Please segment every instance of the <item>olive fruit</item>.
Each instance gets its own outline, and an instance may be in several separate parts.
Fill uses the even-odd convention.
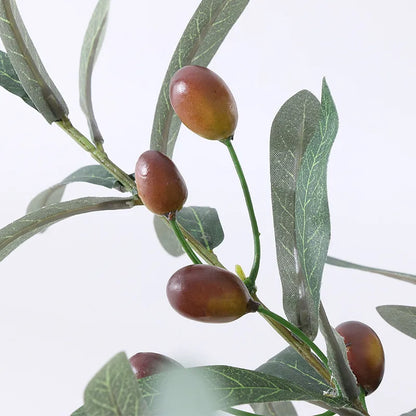
[[[215,266],[200,264],[195,264],[184,267],[175,272],[169,280],[167,286],[167,297],[172,307],[179,313],[188,318],[199,321],[213,323],[217,323],[230,322],[249,312],[255,312],[259,305],[251,297],[246,287],[239,277],[228,271]]]
[[[148,150],[141,155],[136,163],[135,172],[135,177],[138,194],[145,206],[154,213],[161,215],[180,210],[187,199],[187,188],[183,178],[172,160],[161,152],[153,150]]]
[[[234,133],[237,124],[238,116],[237,107],[233,96],[227,85],[217,74],[205,67],[190,65],[181,68],[174,74],[170,82],[170,101],[174,110],[184,124],[191,130],[202,137],[213,140],[219,140],[231,137]]]
[[[130,364],[132,368],[137,379],[143,378],[155,374],[171,370],[184,368],[183,366],[176,361],[164,355],[156,353],[150,352],[140,352],[129,358]]]
[[[355,376],[359,385],[365,390],[366,394],[373,392],[379,385],[383,378],[385,361],[384,352],[381,342],[377,335],[370,327],[363,323],[356,321],[348,321],[339,325],[334,329],[343,337],[347,350],[347,356],[351,369]]]

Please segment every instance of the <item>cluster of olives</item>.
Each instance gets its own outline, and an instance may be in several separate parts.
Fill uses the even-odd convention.
[[[193,264],[180,269],[172,275],[167,284],[167,296],[170,303],[177,312],[188,318],[204,322],[212,322],[219,323],[232,321],[247,313],[256,311],[260,305],[252,299],[247,288],[240,278],[225,269],[206,264]],[[223,80],[216,74],[207,68],[191,65],[179,69],[172,78],[170,85],[170,100],[173,108],[183,123],[194,132],[203,137],[212,140],[223,140],[232,138],[236,127],[238,116],[236,104],[231,92]],[[187,188],[183,178],[172,160],[161,152],[150,150],[143,153],[137,161],[135,172],[138,194],[146,207],[155,214],[170,217],[182,208],[187,198]],[[358,384],[369,394],[375,390],[381,382],[384,371],[384,353],[380,340],[371,328],[360,322],[348,321],[335,328],[344,339],[347,349],[347,357]],[[138,379],[168,369],[183,367],[179,363],[165,356],[154,353],[139,353],[129,359]]]

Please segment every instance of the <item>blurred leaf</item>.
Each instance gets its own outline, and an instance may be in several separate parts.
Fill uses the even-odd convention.
[[[254,410],[258,415],[269,416],[298,416],[295,408],[291,402],[267,402],[265,403],[256,403],[251,405]]]
[[[128,359],[124,353],[119,353],[106,364],[93,378],[88,384],[84,393],[84,403],[87,416],[137,416],[145,414],[146,405]]]
[[[14,0],[0,0],[0,35],[14,69],[24,88],[27,94],[38,110],[46,119],[50,123],[60,120],[68,114],[68,109],[61,95],[47,73],[31,40],[22,20]]]
[[[407,413],[400,415],[403,416],[416,416],[416,409],[413,410]]]
[[[221,244],[224,238],[224,234],[220,220],[216,209],[209,207],[188,206],[181,209],[177,214],[177,222],[185,229],[201,244],[208,250],[212,250]],[[176,257],[183,254],[183,250],[167,221],[163,218],[159,216],[154,216],[154,224],[157,236],[164,249],[170,254]]]
[[[349,262],[332,257],[328,256],[326,262],[328,264],[340,267],[360,270],[375,273],[410,283],[416,284],[416,276],[411,274],[404,273],[375,268],[361,265]]]
[[[295,239],[295,202],[296,184],[303,155],[318,125],[321,114],[321,106],[319,101],[310,91],[302,90],[285,102],[277,114],[272,125],[270,137],[270,169],[271,191],[277,260],[283,289],[283,304],[286,315],[291,322],[301,328],[308,327],[308,322],[304,323],[305,317],[308,321],[308,308],[305,304],[305,299],[301,294],[305,292],[305,279],[299,266],[299,262]]]
[[[297,400],[311,400],[324,401],[329,405],[337,408],[344,406],[348,407],[348,403],[344,399],[326,395],[322,389],[317,389],[318,382],[310,381],[310,389],[307,383],[298,384],[296,380],[277,377],[262,372],[249,370],[233,367],[216,365],[169,372],[169,377],[159,374],[138,380],[143,396],[147,401],[149,410],[152,415],[159,410],[163,394],[174,382],[176,376],[184,373],[191,377],[198,377],[206,386],[205,390],[208,396],[212,398],[212,410],[218,410],[242,404],[262,403],[267,402]],[[188,396],[186,389],[181,392],[177,392],[178,400],[186,401]],[[326,386],[325,382],[321,387]]]
[[[71,416],[88,416],[88,414],[86,412],[85,407],[82,407],[78,409],[72,413],[71,412]]]
[[[44,228],[69,217],[94,211],[124,209],[132,208],[134,205],[134,198],[95,197],[87,197],[50,205],[28,214],[22,217],[10,224],[0,230],[0,262],[12,252],[12,251],[29,238],[42,231]]]
[[[91,85],[93,68],[101,47],[105,34],[107,24],[107,20],[110,4],[110,0],[99,0],[90,21],[84,37],[81,54],[79,73],[79,83],[80,101],[81,107],[87,118],[91,136],[95,143],[102,143],[103,139],[98,127],[93,110]]]
[[[398,330],[407,335],[411,337],[416,339],[416,307],[400,305],[383,305],[376,308],[378,312],[385,321]]]
[[[318,317],[320,301],[320,290],[323,270],[327,255],[330,237],[330,220],[327,193],[327,166],[330,151],[338,129],[338,118],[335,106],[324,78],[322,87],[321,108],[321,117],[314,135],[307,147],[302,160],[296,187],[295,217],[296,227],[296,243],[300,264],[305,280],[306,287],[300,287],[301,296],[305,298],[305,305],[307,309],[301,328],[307,335],[313,338],[316,336],[318,328]]]
[[[61,201],[67,184],[75,182],[86,182],[105,187],[110,189],[115,188],[120,190],[118,180],[103,167],[100,165],[90,165],[81,168],[71,174],[62,181],[38,194],[29,204],[27,208],[27,213],[35,211],[47,205],[53,204]]]
[[[343,337],[341,337],[337,331],[331,327],[324,309],[321,303],[320,312],[320,325],[321,331],[325,339],[327,350],[328,364],[334,378],[338,384],[343,396],[352,401],[358,399],[360,392],[357,386],[357,381],[348,363],[347,352]]]
[[[0,51],[0,85],[10,92],[16,95],[24,100],[29,105],[36,109],[36,108],[24,89],[11,63],[7,53]]]
[[[187,26],[177,46],[170,63],[162,85],[157,104],[153,124],[150,148],[164,153],[171,157],[181,123],[171,107],[169,97],[169,86],[170,80],[175,72],[182,67],[190,64],[194,65],[207,66],[230,30],[250,0],[202,0]]]

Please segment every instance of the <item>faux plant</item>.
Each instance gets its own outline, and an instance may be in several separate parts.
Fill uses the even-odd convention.
[[[293,401],[310,402],[322,408],[321,415],[372,415],[365,396],[374,392],[382,381],[385,361],[389,359],[382,346],[383,334],[378,335],[364,323],[348,322],[337,326],[327,315],[321,297],[322,276],[325,264],[381,274],[415,284],[416,276],[364,266],[328,256],[330,237],[330,220],[327,190],[327,169],[331,148],[338,132],[338,113],[327,82],[324,77],[320,98],[304,89],[288,99],[277,112],[270,130],[270,182],[277,264],[284,297],[275,301],[283,305],[285,318],[263,304],[261,280],[270,275],[260,269],[261,245],[260,233],[249,185],[238,157],[238,103],[224,79],[207,67],[230,30],[248,5],[248,0],[202,0],[185,30],[170,63],[159,94],[150,143],[143,142],[143,153],[137,155],[137,164],[128,171],[123,170],[106,151],[104,137],[95,118],[91,86],[94,65],[102,44],[109,15],[110,0],[99,0],[87,28],[82,48],[79,75],[80,104],[88,123],[90,133],[80,132],[71,121],[68,106],[46,70],[27,31],[14,0],[0,0],[0,34],[5,50],[0,53],[0,84],[7,90],[21,98],[50,123],[58,126],[95,160],[95,164],[82,167],[32,199],[27,214],[0,230],[0,261],[28,239],[57,222],[76,215],[104,210],[134,209],[138,211],[147,209],[154,213],[155,230],[162,245],[170,255],[179,256],[185,254],[183,267],[176,271],[166,270],[167,297],[174,310],[185,317],[199,321],[226,325],[251,313],[263,318],[288,346],[254,370],[225,365],[209,365],[186,369],[173,359],[157,353],[139,351],[129,359],[123,351],[109,359],[86,386],[83,405],[73,411],[72,416],[120,416],[209,414],[219,410],[232,415],[297,416]],[[194,132],[197,140],[208,139],[219,151],[228,152],[245,200],[251,230],[253,251],[251,269],[244,272],[240,265],[228,271],[215,251],[225,238],[217,209],[205,206],[187,206],[188,189],[177,165],[172,160],[181,122]],[[411,337],[416,339],[415,307],[411,305],[383,305],[376,309],[385,321]],[[128,196],[90,197],[62,201],[64,186],[76,182],[85,182],[117,191]],[[196,407],[188,405],[190,392],[198,397]],[[324,344],[317,340],[318,332],[323,336]],[[176,388],[173,399],[171,385]],[[243,411],[238,405],[247,405]]]

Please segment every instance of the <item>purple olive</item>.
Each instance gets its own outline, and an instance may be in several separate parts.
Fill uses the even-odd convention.
[[[137,379],[147,377],[159,373],[171,370],[184,368],[183,366],[176,361],[164,355],[156,353],[150,352],[141,352],[132,356],[129,360]]]

